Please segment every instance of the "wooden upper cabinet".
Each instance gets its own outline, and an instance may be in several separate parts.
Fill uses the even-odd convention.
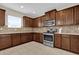
[[[74,11],[73,6],[72,8],[68,8],[57,12],[56,15],[56,25],[73,25],[74,23],[73,15],[74,17],[73,9]]]
[[[5,10],[0,9],[0,26],[4,26],[5,24]]]
[[[70,35],[67,35],[63,34],[62,37],[62,49],[70,50]]]
[[[71,35],[71,51],[79,53],[79,35]]]
[[[60,34],[55,34],[55,42],[54,46],[58,48],[61,48],[61,45],[62,41],[61,43],[62,37],[62,35]]]
[[[79,5],[77,6],[75,6],[74,9],[74,24],[77,25],[79,24]]]
[[[37,17],[39,18],[35,18],[33,21],[33,27],[42,27],[42,21],[41,17]]]
[[[46,17],[46,20],[49,20],[50,18],[50,13],[48,12],[45,13]]]
[[[0,49],[2,49],[6,48],[11,47],[11,43],[12,43],[11,39],[11,35],[7,34],[0,34]]]
[[[63,17],[63,11],[59,11],[57,12],[56,13],[56,25],[63,25],[64,22]]]
[[[49,11],[45,13],[47,21],[48,20],[55,20],[56,16],[56,9]]]
[[[57,19],[56,18],[56,12],[58,11],[54,10],[50,12],[50,18],[53,20]]]
[[[64,25],[73,25],[74,23],[73,24],[74,20],[73,18],[74,14],[73,9],[74,11],[73,7],[70,8],[68,8],[64,10],[64,20],[63,18],[64,22]]]
[[[32,27],[32,22],[33,22],[32,18],[26,17],[28,16],[23,16],[23,26],[26,27]]]

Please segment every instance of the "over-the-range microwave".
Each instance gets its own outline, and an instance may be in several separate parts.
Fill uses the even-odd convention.
[[[55,20],[45,20],[43,24],[44,27],[51,27],[55,25]]]

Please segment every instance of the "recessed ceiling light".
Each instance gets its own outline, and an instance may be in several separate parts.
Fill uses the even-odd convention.
[[[21,4],[20,8],[24,8],[23,4],[22,6]]]

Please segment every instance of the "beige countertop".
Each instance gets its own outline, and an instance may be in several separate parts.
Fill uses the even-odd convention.
[[[79,35],[79,33],[54,33],[57,34],[62,34],[73,35]]]

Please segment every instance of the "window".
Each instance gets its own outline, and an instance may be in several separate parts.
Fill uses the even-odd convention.
[[[21,23],[21,18],[20,17],[16,17],[14,16],[8,15],[8,27],[11,28],[21,28],[22,22]]]

